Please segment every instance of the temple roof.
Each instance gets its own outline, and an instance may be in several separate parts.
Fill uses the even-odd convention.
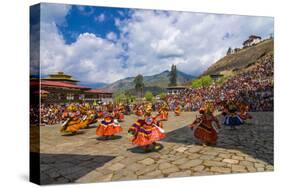
[[[44,78],[41,80],[48,80],[53,81],[51,80],[56,81],[64,81],[73,82],[75,83],[80,81],[72,79],[72,76],[65,74],[63,73],[65,72],[59,72],[56,74],[50,74],[49,77]]]

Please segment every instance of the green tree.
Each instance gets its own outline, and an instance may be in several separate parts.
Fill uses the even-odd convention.
[[[126,100],[126,94],[125,96],[124,92],[119,92],[115,94],[114,94],[113,98],[114,96],[114,103],[118,103],[123,102]]]
[[[145,94],[145,99],[148,101],[152,101],[153,97],[154,97],[152,93],[153,92],[147,91]]]
[[[196,79],[191,81],[193,82],[191,84],[192,88],[197,88],[202,87],[202,84],[201,79]]]
[[[136,92],[138,97],[142,97],[143,95],[144,85],[143,76],[140,74],[136,76],[134,80],[135,88]]]
[[[166,93],[163,92],[159,94],[161,100],[164,100],[166,97]]]
[[[208,75],[206,76],[204,76],[200,78],[193,80],[191,84],[192,86],[192,88],[206,87],[210,86],[213,82],[213,79]]]
[[[172,65],[171,70],[169,75],[169,79],[170,81],[169,86],[177,86],[177,70],[176,65]]]
[[[207,87],[211,85],[213,83],[213,79],[208,75],[207,76],[203,76],[201,79],[202,85],[203,87]]]

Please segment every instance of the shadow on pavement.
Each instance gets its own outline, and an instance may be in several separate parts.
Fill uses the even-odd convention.
[[[79,131],[81,130],[77,131],[76,133],[67,133],[60,135],[63,136],[73,136],[78,135],[85,134],[85,131]]]
[[[95,138],[100,141],[104,141],[117,140],[122,138],[123,137],[119,135],[115,135],[107,138],[103,137],[101,137]]]
[[[155,147],[150,149],[151,150],[146,151],[142,148],[137,146],[138,147],[135,147],[127,149],[127,151],[129,151],[133,153],[145,154],[155,152],[157,152],[163,149],[164,147],[162,144],[158,143],[156,143]]]
[[[71,182],[74,182],[85,175],[115,158],[115,156],[95,155],[86,155],[64,154],[49,154],[41,153],[40,156],[40,185],[53,184],[59,184]]]
[[[235,130],[231,130],[223,125],[221,125],[221,128],[218,134],[218,141],[216,147],[228,149],[234,149],[239,150],[244,153],[273,165],[273,121],[273,113],[268,113],[263,117],[258,117],[258,115],[251,120],[244,124],[240,126]],[[167,137],[160,141],[166,142],[170,142],[186,144],[198,144],[198,141],[193,137],[193,133],[191,129],[186,126],[173,131],[167,133]],[[219,121],[222,122],[223,116],[218,116]]]

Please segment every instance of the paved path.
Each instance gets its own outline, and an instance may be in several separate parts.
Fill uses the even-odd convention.
[[[136,119],[135,115],[130,116],[126,116],[126,121],[122,124],[124,131],[113,140],[102,141],[95,134],[96,128],[81,130],[80,134],[72,136],[62,136],[59,132],[59,126],[40,127],[41,143],[41,183],[46,184],[51,183],[56,184],[70,182],[93,182],[157,178],[205,175],[248,172],[273,171],[273,113],[252,113],[254,119],[243,125],[237,130],[230,130],[225,127],[220,131],[218,145],[214,147],[203,146],[199,145],[193,137],[190,129],[184,126],[194,120],[196,113],[187,112],[178,117],[174,117],[174,114],[170,114],[169,121],[163,123],[168,137],[159,142],[163,148],[157,152],[143,153],[140,149],[133,146],[130,142],[127,133],[128,128]]]

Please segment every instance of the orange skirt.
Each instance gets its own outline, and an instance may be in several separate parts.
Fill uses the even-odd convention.
[[[164,121],[168,120],[168,112],[161,112],[159,116],[161,120],[165,120]]]
[[[80,120],[72,120],[74,121],[70,121],[66,126],[68,126],[62,131],[67,132],[73,133],[78,132],[76,131],[80,129]]]
[[[208,128],[202,127],[200,124],[199,127],[197,127],[194,131],[194,136],[198,139],[204,143],[209,144],[216,144],[218,136],[217,137],[217,132],[212,128]]]
[[[146,134],[141,132],[138,132],[132,140],[132,142],[134,145],[143,146],[149,145],[159,140],[164,138],[165,136],[166,138],[166,134],[161,132],[158,128],[154,128],[154,130],[153,128],[150,134]]]
[[[107,125],[99,125],[97,129],[96,130],[96,135],[101,136],[111,136],[122,131],[122,127],[121,126]]]

